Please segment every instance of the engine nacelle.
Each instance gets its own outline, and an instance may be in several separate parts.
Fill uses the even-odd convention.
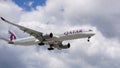
[[[48,35],[52,38],[53,37],[53,33],[51,33]]]
[[[51,33],[49,34],[43,35],[44,40],[45,39],[48,39],[53,37],[53,33]]]
[[[62,45],[58,46],[62,49],[65,49],[70,48],[70,43],[66,44],[68,45]]]

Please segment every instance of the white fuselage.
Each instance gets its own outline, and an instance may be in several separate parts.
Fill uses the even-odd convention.
[[[93,36],[95,33],[92,31],[82,31],[80,32],[69,32],[61,34],[58,35],[53,37],[53,38],[46,39],[46,41],[44,41],[44,43],[49,44],[50,43],[54,43],[54,41],[61,41],[70,40],[82,38],[87,38]],[[15,40],[13,40],[14,43],[12,44],[17,45],[22,45],[26,46],[26,45],[30,46],[31,45],[36,45],[41,42],[37,39],[31,36],[31,37],[24,38]]]
[[[14,40],[11,42],[15,42],[12,44],[17,45],[22,45],[26,46],[26,45],[30,46],[31,45],[35,45],[39,43],[39,42],[40,41],[35,38],[31,36],[32,37],[23,38]]]
[[[83,29],[77,30],[69,31],[62,33],[64,34],[55,35],[52,33],[44,35],[43,34],[42,32],[34,30],[30,28],[25,27],[11,22],[7,20],[2,17],[0,17],[2,21],[6,22],[7,23],[17,27],[21,30],[31,35],[33,37],[29,37],[20,39],[16,39],[16,37],[10,30],[9,32],[10,36],[10,40],[4,38],[0,38],[1,39],[6,41],[10,44],[19,45],[27,46],[32,45],[37,45],[35,44],[42,46],[40,45],[44,45],[47,44],[51,47],[47,49],[49,50],[53,50],[54,48],[61,49],[65,49],[70,48],[70,43],[66,44],[62,44],[63,41],[76,39],[83,38],[88,38],[88,43],[90,38],[90,37],[96,34],[91,30],[81,30]]]

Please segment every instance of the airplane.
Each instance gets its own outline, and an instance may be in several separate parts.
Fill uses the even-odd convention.
[[[91,37],[95,35],[95,32],[92,30],[91,29],[85,30],[80,29],[78,30],[67,31],[61,34],[58,34],[56,35],[52,33],[48,34],[43,34],[43,33],[29,28],[16,24],[11,22],[7,20],[2,17],[0,17],[2,21],[6,22],[7,23],[17,27],[21,30],[31,35],[31,36],[26,38],[16,39],[16,38],[15,34],[10,31],[8,31],[10,35],[10,40],[4,38],[0,38],[1,39],[8,42],[8,44],[19,45],[28,46],[37,44],[37,45],[41,46],[45,45],[49,45],[48,51],[49,50],[54,50],[54,48],[57,48],[59,50],[66,49],[70,48],[70,43],[66,44],[63,44],[62,42],[67,40],[71,40],[83,38],[88,38],[87,42],[88,41],[89,42]]]

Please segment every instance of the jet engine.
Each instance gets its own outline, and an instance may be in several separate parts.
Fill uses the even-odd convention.
[[[58,46],[62,49],[65,49],[70,48],[70,43],[66,44],[68,45],[60,45]]]
[[[53,37],[53,33],[51,33],[49,34],[43,35],[44,40],[45,39],[48,39]]]

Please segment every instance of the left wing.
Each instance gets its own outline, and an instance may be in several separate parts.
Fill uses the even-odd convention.
[[[0,17],[2,20],[9,24],[13,25],[17,27],[21,30],[33,36],[39,40],[39,41],[43,41],[43,33],[41,32],[36,31],[32,29],[19,25],[11,22],[1,17]]]

